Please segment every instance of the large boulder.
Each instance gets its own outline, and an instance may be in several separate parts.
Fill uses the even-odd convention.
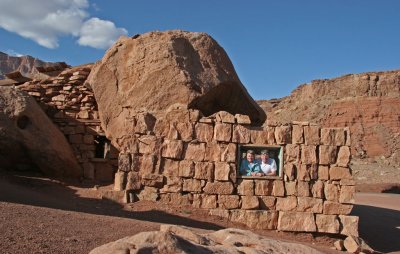
[[[106,53],[102,60],[95,64],[87,81],[93,89],[98,104],[100,117],[107,136],[114,139],[124,135],[122,126],[126,119],[138,112],[161,112],[174,105],[179,105],[184,108],[200,110],[203,115],[207,116],[219,111],[226,111],[232,114],[240,114],[249,115],[253,124],[262,124],[266,118],[265,113],[251,97],[239,79],[231,62],[223,48],[207,34],[176,30],[163,32],[152,32],[132,37],[121,37]]]
[[[61,132],[52,122],[42,110],[35,100],[27,94],[13,87],[8,87],[0,86],[0,169],[38,169],[49,175],[62,176],[80,176],[81,172],[80,167],[74,155],[72,150],[65,137]]]
[[[319,254],[322,253],[305,245],[294,243],[284,242],[272,239],[255,234],[251,231],[229,228],[206,234],[198,234],[188,228],[174,225],[161,225],[160,231],[144,232],[109,243],[96,248],[89,253],[92,254],[134,253],[208,253],[231,254],[240,254],[285,253],[296,253]]]

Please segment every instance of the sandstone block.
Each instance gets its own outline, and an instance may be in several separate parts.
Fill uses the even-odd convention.
[[[254,130],[254,129],[250,131],[250,142],[253,144],[269,144],[268,137],[268,132],[265,130]]]
[[[346,141],[346,139],[345,130],[342,128],[322,128],[321,131],[321,144],[326,145],[341,146],[345,145]]]
[[[83,170],[83,175],[85,179],[94,179],[95,177],[95,168],[93,164],[88,162],[86,162],[82,164]]]
[[[135,133],[138,133],[145,134],[150,131],[153,131],[156,121],[156,118],[152,115],[148,113],[142,113],[135,116],[136,120]]]
[[[327,233],[331,233],[335,234],[339,233],[339,222],[336,215],[326,215],[318,214],[316,215],[316,219],[317,231],[320,232]]]
[[[334,164],[336,163],[337,149],[337,147],[335,146],[320,145],[319,148],[319,164],[325,165]]]
[[[297,194],[297,182],[295,181],[291,181],[289,182],[285,182],[285,191],[287,196],[296,196]]]
[[[337,162],[336,162],[338,166],[343,167],[347,167],[350,161],[351,154],[350,149],[348,146],[341,146],[339,149],[338,155],[337,158]]]
[[[287,197],[279,198],[279,196],[276,200],[276,210],[281,211],[295,211],[297,206],[297,198],[293,196],[289,196]]]
[[[70,134],[68,138],[70,143],[73,144],[79,144],[83,143],[83,135],[81,134]]]
[[[358,229],[359,218],[358,216],[340,215],[339,214],[340,226],[340,234],[345,235],[359,236]]]
[[[322,213],[323,209],[323,200],[321,199],[309,197],[298,197],[297,200],[297,211],[302,212]]]
[[[165,203],[170,203],[176,205],[183,206],[192,204],[191,203],[192,198],[192,194],[189,194],[183,195],[180,193],[168,193],[160,195],[161,197],[161,201]]]
[[[268,135],[267,137],[268,141],[267,144],[276,144],[275,137],[275,127],[266,127],[267,135]]]
[[[235,113],[235,118],[237,123],[239,124],[250,125],[251,123],[250,117],[248,115],[236,114]]]
[[[115,173],[114,182],[114,190],[116,191],[120,191],[125,190],[126,178],[126,172],[120,171],[119,171]]]
[[[348,236],[344,241],[344,246],[347,251],[347,252],[352,253],[357,253],[361,252],[361,242],[359,238],[354,236]]]
[[[204,161],[205,155],[205,143],[189,143],[186,148],[184,155],[184,159],[189,160],[200,161]]]
[[[118,159],[118,170],[126,172],[129,172],[131,169],[131,158],[130,154],[126,154],[120,153]]]
[[[306,145],[319,145],[320,143],[320,127],[318,126],[304,126],[304,140]]]
[[[216,195],[210,195],[198,194],[194,194],[193,197],[193,206],[197,208],[210,209],[215,209],[217,206],[217,200]]]
[[[299,161],[300,159],[300,146],[298,145],[293,144],[289,144],[285,146],[285,162],[292,162],[294,163]]]
[[[252,180],[246,180],[242,179],[244,180],[239,180],[238,184],[237,191],[239,195],[252,196],[254,195],[254,181]]]
[[[230,170],[230,166],[228,163],[222,162],[215,162],[215,167],[214,171],[215,175],[214,179],[220,181],[228,181],[229,179]]]
[[[259,208],[259,204],[258,197],[254,196],[241,196],[241,209],[249,210],[253,209],[257,209]]]
[[[246,214],[246,210],[236,209],[237,210],[232,210],[230,211],[230,215],[229,220],[233,222],[238,223],[245,224],[246,226],[247,221]]]
[[[339,201],[341,203],[346,203],[353,204],[355,203],[355,199],[354,198],[356,190],[355,186],[341,186],[340,190]]]
[[[192,192],[201,192],[202,187],[202,183],[201,180],[193,179],[183,179],[183,191]]]
[[[178,176],[179,174],[179,161],[175,161],[170,159],[163,159],[161,169],[164,176]]]
[[[230,182],[220,182],[217,181],[213,182],[207,182],[206,186],[203,189],[204,193],[210,194],[214,194],[227,195],[232,194],[234,189],[233,186],[234,185]]]
[[[232,133],[232,126],[231,124],[221,123],[217,123],[215,124],[214,133],[214,140],[218,141],[229,142],[231,141]]]
[[[316,229],[317,230],[313,213],[285,212],[279,212],[278,224],[277,229],[281,231],[288,231],[309,232],[316,232]]]
[[[211,142],[213,137],[214,128],[212,124],[201,123],[197,123],[195,127],[195,137],[198,141],[203,142]]]
[[[284,165],[284,170],[285,174],[290,181],[293,181],[295,179],[297,170],[296,169],[296,165],[291,163],[289,163]]]
[[[323,214],[333,215],[337,214],[338,215],[347,215],[351,212],[353,205],[342,204],[334,202],[329,201],[325,201],[324,204],[323,210]]]
[[[238,195],[218,195],[218,207],[222,209],[235,209],[239,208],[240,203],[240,199]]]
[[[292,144],[300,144],[304,143],[303,128],[303,126],[299,125],[293,125],[292,128]]]
[[[162,140],[152,135],[143,135],[137,140],[139,140],[138,145],[139,143],[139,153],[144,154],[158,154],[160,150],[161,148],[162,150]]]
[[[189,117],[191,122],[197,122],[200,118],[201,116],[202,118],[202,114],[199,110],[193,109],[189,109]]]
[[[273,230],[277,229],[278,219],[278,212],[276,211],[257,211],[259,214],[258,223],[257,223],[255,228],[258,229],[262,229]],[[248,215],[249,214],[256,211],[248,211],[247,211]]]
[[[348,179],[352,179],[352,176],[349,168],[341,167],[331,167],[329,170],[329,176],[330,180],[335,180]]]
[[[191,141],[193,138],[194,131],[193,124],[190,122],[180,122],[176,123],[176,131],[177,129],[179,139],[180,139],[184,141]]]
[[[297,195],[300,197],[309,197],[310,195],[310,189],[309,182],[305,181],[298,181],[297,184]]]
[[[209,162],[196,162],[195,165],[195,173],[194,178],[197,179],[201,179],[211,181],[214,179],[214,164]]]
[[[339,186],[335,184],[327,183],[326,182],[324,189],[324,191],[325,199],[329,201],[338,202],[339,198]]]
[[[139,193],[137,196],[138,196],[138,199],[142,201],[142,200],[151,201],[156,201],[158,198],[158,190],[157,188],[145,186]]]
[[[163,186],[164,177],[162,175],[154,174],[142,174],[141,178],[142,184],[142,185],[147,186],[159,188],[162,188]]]
[[[281,126],[275,128],[275,139],[277,144],[290,144],[292,140],[291,133],[291,127],[289,126]]]
[[[320,180],[318,180],[312,184],[312,190],[311,188],[312,195],[313,197],[318,198],[324,198],[324,182]]]
[[[229,219],[230,215],[230,211],[229,210],[219,209],[210,209],[209,211],[209,215],[214,216],[220,217],[225,219]]]
[[[272,193],[273,185],[273,181],[271,180],[254,180],[255,186],[255,195],[260,196],[270,196]]]
[[[205,160],[214,162],[222,160],[221,159],[222,149],[220,145],[215,141],[211,143],[207,143],[206,147],[206,151]]]
[[[92,135],[84,135],[83,138],[83,143],[86,144],[90,144],[88,145],[94,144],[94,136]]]
[[[282,180],[276,180],[273,182],[272,195],[277,197],[281,197],[285,195],[285,190],[284,185]]]
[[[154,173],[157,160],[155,156],[153,155],[144,155],[139,158],[139,165],[140,163],[139,169],[141,173]],[[132,165],[133,167],[133,162]]]
[[[344,179],[340,180],[340,185],[343,186],[353,186],[355,185],[355,181],[352,179]]]
[[[221,154],[221,158],[220,160],[224,162],[236,162],[237,149],[237,145],[233,143],[229,143],[222,149]]]
[[[128,173],[127,178],[126,190],[137,190],[141,189],[142,185],[141,182],[141,178],[138,172],[132,172],[132,171]]]
[[[250,142],[250,130],[247,128],[241,125],[235,125],[234,128],[232,138],[232,142],[237,143],[246,144]]]
[[[318,168],[318,179],[323,180],[328,180],[329,178],[329,168],[330,167],[326,166],[319,165]]]
[[[173,176],[169,176],[171,177],[165,177],[166,181],[165,180],[165,184],[161,190],[160,188],[160,193],[167,193],[171,192],[173,193],[177,193],[182,191],[182,186],[183,182],[181,178],[179,177]]]
[[[235,123],[235,116],[229,113],[229,112],[224,111],[221,111],[217,112],[215,116],[216,116],[216,121],[218,122],[229,123],[233,123],[231,124]]]
[[[180,140],[165,140],[162,147],[162,157],[176,159],[182,159],[183,149],[183,142]]]
[[[303,181],[310,181],[311,177],[310,176],[310,165],[302,164],[298,164],[297,169],[297,179]]]
[[[271,196],[260,196],[259,199],[260,205],[260,209],[269,210],[275,210],[276,205],[276,198]]]
[[[179,171],[178,175],[181,177],[193,177],[195,172],[195,164],[193,161],[185,160],[184,160],[179,162]]]
[[[336,250],[342,251],[346,250],[344,248],[344,241],[342,240],[338,240],[334,242],[334,246]]]
[[[301,162],[304,164],[314,164],[318,162],[317,159],[317,157],[316,146],[310,145],[301,145]]]

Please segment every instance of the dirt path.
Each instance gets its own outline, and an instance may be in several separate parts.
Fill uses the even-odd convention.
[[[91,188],[75,184],[65,184],[59,181],[44,178],[9,175],[0,175],[0,253],[87,253],[96,246],[144,231],[158,230],[161,223],[189,226],[199,232],[204,232],[229,227],[243,228],[242,226],[225,221],[215,217],[208,216],[206,211],[183,208],[173,208],[158,203],[148,202],[139,202],[125,206],[99,199],[98,192]],[[360,231],[361,237],[377,250],[384,252],[400,252],[400,228],[400,195],[394,194],[371,194],[357,193],[356,200],[357,204],[353,210],[353,214],[360,216]],[[316,237],[311,234],[299,234],[270,231],[254,231],[258,233],[276,239],[306,244],[326,253],[340,253],[330,249],[336,239],[331,237],[323,236]]]
[[[372,193],[356,193],[356,202],[358,204],[354,206],[352,214],[360,217],[359,232],[361,237],[373,248],[382,252],[389,253],[400,253],[400,194]]]

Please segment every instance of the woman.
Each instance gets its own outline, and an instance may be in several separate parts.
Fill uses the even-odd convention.
[[[277,167],[275,160],[271,158],[269,158],[269,153],[267,150],[263,150],[262,152],[261,150],[261,155],[260,168],[263,175],[271,176],[275,176],[276,175]]]
[[[244,176],[260,176],[264,174],[261,171],[260,165],[255,161],[255,155],[253,150],[248,150],[246,153],[246,159],[242,160],[241,166],[240,169],[240,173]]]

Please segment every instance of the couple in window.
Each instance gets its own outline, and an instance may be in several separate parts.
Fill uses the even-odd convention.
[[[244,176],[275,176],[277,171],[277,166],[275,160],[271,158],[269,158],[269,154],[268,150],[262,150],[260,156],[260,160],[256,160],[255,158],[255,154],[253,150],[248,150],[246,153],[246,158],[242,160],[242,162],[240,168],[240,173]]]

